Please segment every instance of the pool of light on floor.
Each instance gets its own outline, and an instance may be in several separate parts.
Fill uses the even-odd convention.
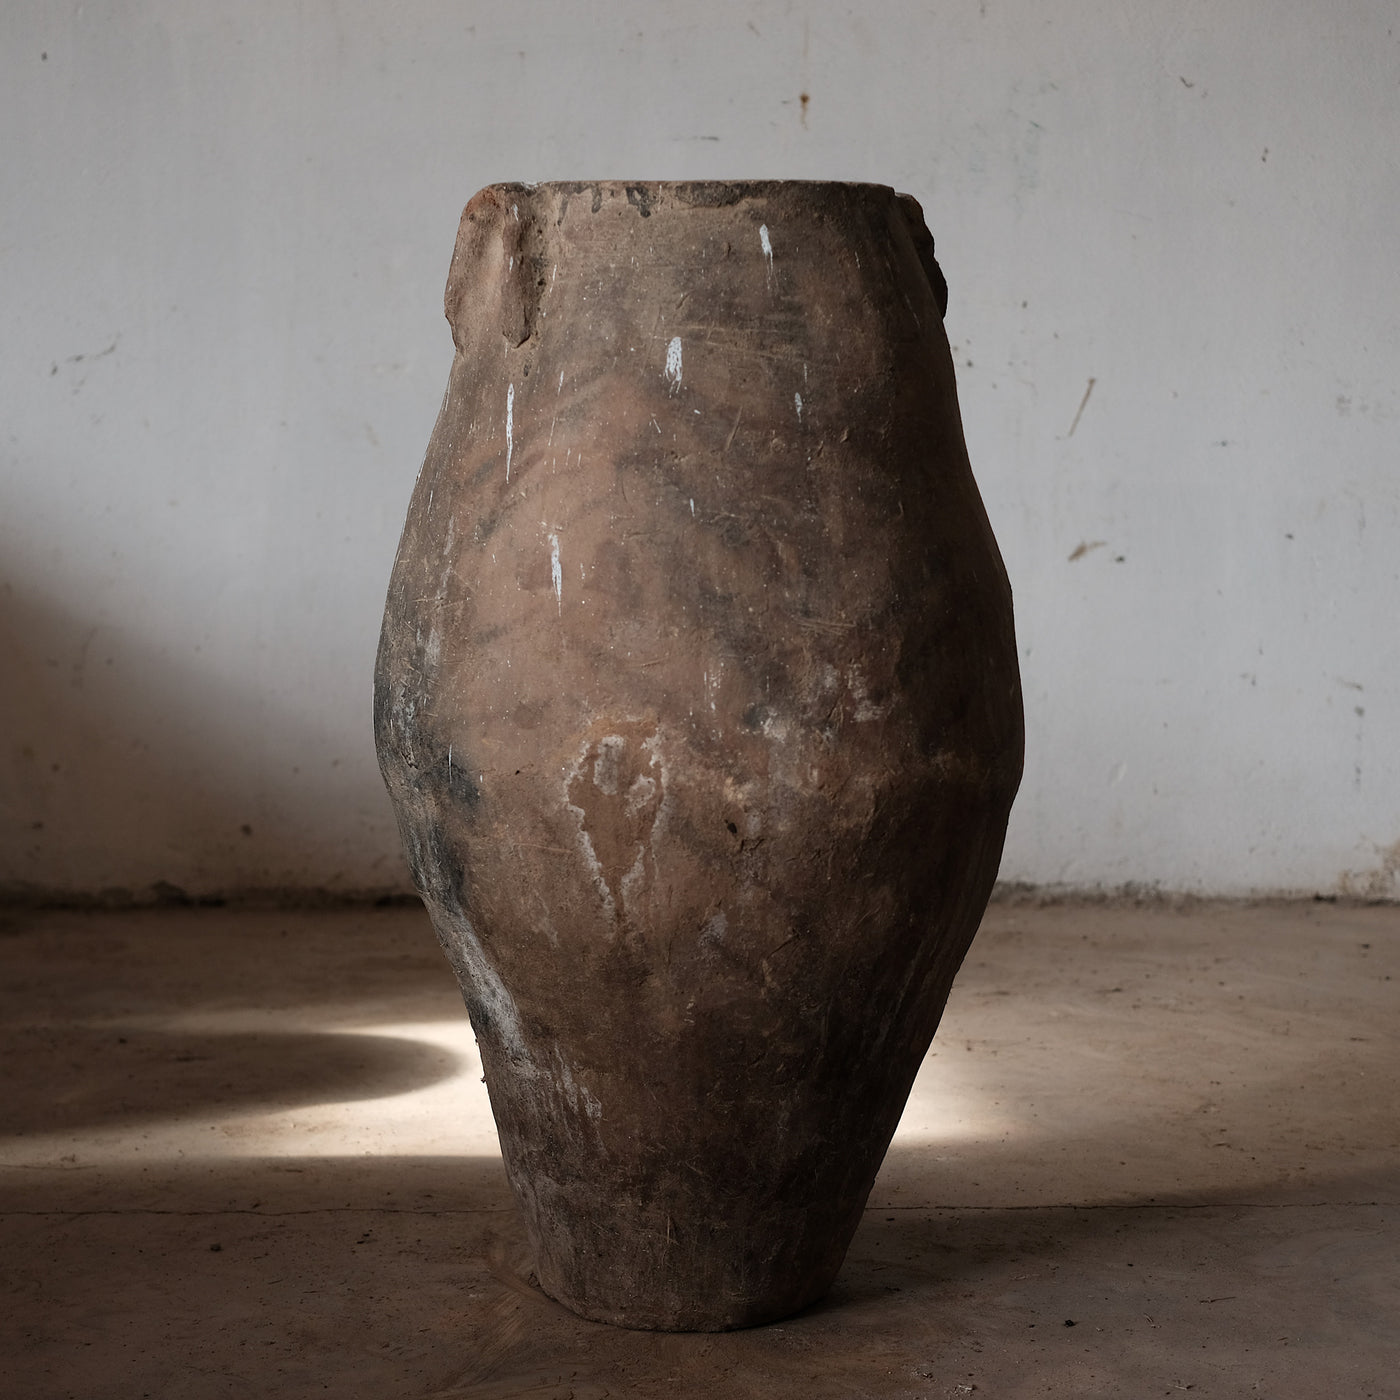
[[[215,1104],[165,1120],[149,1113],[136,1120],[0,1139],[0,1167],[76,1167],[123,1163],[240,1158],[401,1156],[418,1157],[498,1156],[499,1146],[471,1026],[464,1016],[451,1019],[368,1023],[361,1021],[321,1022],[314,1030],[339,1041],[352,1036],[372,1055],[376,1038],[391,1043],[400,1051],[410,1046],[433,1052],[437,1070],[416,1088],[379,1095],[361,1092],[352,1097],[228,1111]],[[922,1066],[894,1141],[908,1145],[1004,1140],[1016,1125],[994,1105],[955,1056],[934,1054]],[[210,1036],[287,1028],[287,1017],[243,1011],[161,1019],[161,1027]],[[297,1065],[288,1064],[289,1079],[296,1079]]]

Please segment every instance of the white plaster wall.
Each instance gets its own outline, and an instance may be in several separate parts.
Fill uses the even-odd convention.
[[[950,314],[970,449],[1016,588],[1028,718],[1028,765],[1003,868],[1004,879],[1080,888],[1136,884],[1207,893],[1298,890],[1400,894],[1400,271],[1400,10],[1381,0],[1107,0],[830,3],[280,0],[9,0],[0,12],[0,394],[0,882],[85,892],[169,882],[196,892],[251,886],[393,887],[406,880],[369,738],[369,680],[387,568],[451,358],[439,300],[460,205],[496,178],[792,176],[877,180],[923,201],[952,290]]]

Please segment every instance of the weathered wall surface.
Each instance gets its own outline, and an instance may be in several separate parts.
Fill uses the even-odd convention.
[[[0,354],[0,884],[62,889],[394,888],[406,880],[369,736],[369,676],[389,563],[452,354],[439,303],[459,208],[477,188],[498,179],[768,175],[881,180],[923,202],[946,274],[968,444],[1016,590],[1028,720],[1027,767],[1003,878],[1071,888],[1400,893],[1400,317],[1400,159],[1394,139],[1400,23],[1388,3],[977,3],[516,3],[56,3],[19,0],[0,14],[0,268],[6,324]]]

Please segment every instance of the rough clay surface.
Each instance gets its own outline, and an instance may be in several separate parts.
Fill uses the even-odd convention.
[[[590,1318],[658,1329],[722,1329],[787,1315],[823,1294],[835,1276],[994,879],[1022,757],[1022,716],[1008,583],[966,459],[942,314],[947,295],[917,203],[880,186],[783,183],[605,184],[488,187],[464,210],[445,297],[457,354],[393,571],[376,674],[377,746],[418,883],[463,989],[478,1038],[505,1159],[547,1293]]]

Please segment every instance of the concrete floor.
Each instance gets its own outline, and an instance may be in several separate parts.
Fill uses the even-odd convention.
[[[582,1323],[533,1289],[461,1003],[421,911],[9,913],[0,927],[0,1394],[18,1397],[415,1397],[556,1400],[633,1396],[838,1397],[1335,1397],[1400,1396],[1399,909],[1323,906],[1033,907],[994,905],[965,967],[838,1284],[825,1303],[782,1325],[722,1336],[660,1336]]]

